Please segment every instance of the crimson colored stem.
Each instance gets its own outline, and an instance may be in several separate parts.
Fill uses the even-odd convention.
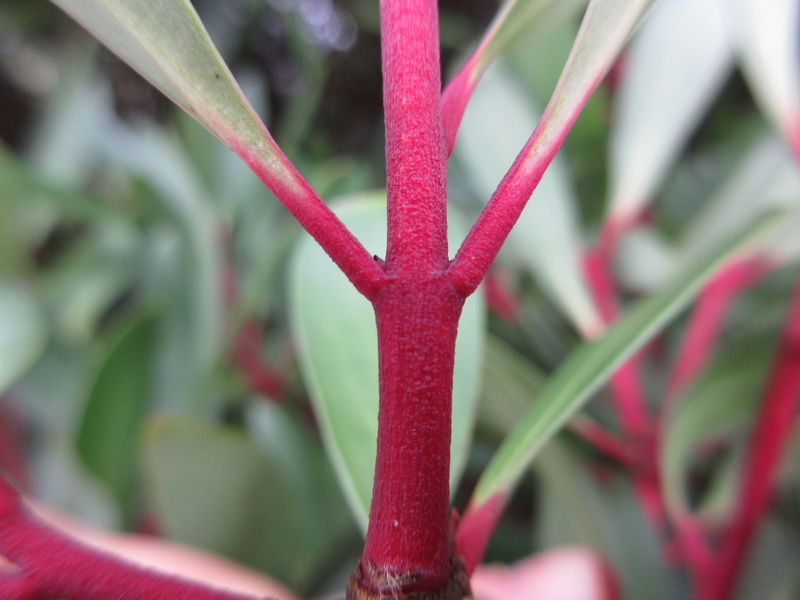
[[[364,247],[302,177],[286,158],[282,156],[285,168],[289,175],[285,178],[278,176],[263,165],[259,157],[248,148],[237,148],[233,148],[251,169],[273,193],[280,202],[285,206],[298,222],[319,244],[348,278],[357,290],[370,300],[384,280],[384,273]]]
[[[369,523],[362,560],[348,588],[348,599],[419,594],[432,598],[461,598],[454,583],[454,561],[450,536],[449,487],[452,389],[456,331],[464,299],[447,278],[446,151],[441,119],[438,20],[436,0],[384,0],[380,2],[386,131],[388,232],[385,268],[387,279],[373,300],[378,332],[380,398],[376,466]]]
[[[380,377],[380,401],[377,458],[371,511],[363,559],[374,569],[414,579],[406,587],[406,591],[439,589],[449,581],[452,571],[449,526],[449,480],[451,425],[451,399],[456,332],[463,301],[444,276],[412,285],[398,285],[387,288],[375,302],[378,329]],[[378,584],[366,582],[368,587],[379,588]]]
[[[611,377],[609,382],[622,428],[630,439],[643,439],[649,428],[649,419],[646,409],[643,388],[639,376],[636,356],[624,363]],[[588,253],[585,258],[585,267],[586,279],[601,317],[606,324],[613,323],[618,317],[619,310],[616,298],[616,287],[609,271],[606,254],[598,249]]]
[[[41,523],[29,513],[12,487],[0,476],[0,529],[4,533],[0,537],[0,556],[4,556],[20,569],[16,572],[0,573],[0,596],[5,600],[109,600],[113,599],[136,600],[257,600],[254,596],[232,593],[136,566],[85,545]]]
[[[747,449],[737,509],[723,534],[720,555],[713,565],[710,573],[706,572],[700,579],[696,599],[701,600],[727,600],[733,590],[751,542],[768,507],[781,458],[788,443],[800,402],[800,281],[798,281],[767,385],[765,389]]]
[[[446,176],[446,151],[441,119],[441,84],[439,60],[438,14],[435,0],[381,0],[381,24],[386,144],[388,220],[387,270],[390,274],[408,270],[425,273],[433,269],[444,269],[447,263]]]

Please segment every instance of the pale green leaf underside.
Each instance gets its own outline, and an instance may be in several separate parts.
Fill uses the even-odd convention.
[[[298,248],[291,269],[291,298],[293,327],[297,340],[302,372],[308,385],[327,449],[349,503],[362,529],[366,528],[372,489],[376,449],[378,402],[378,373],[377,336],[373,311],[368,301],[359,294],[313,240],[305,239]],[[481,294],[474,294],[465,305],[460,322],[457,342],[453,398],[453,423],[451,481],[456,482],[465,462],[474,415],[483,346],[484,309]],[[385,195],[374,194],[340,202],[335,212],[372,253],[383,254],[386,246]]]
[[[613,214],[634,215],[653,197],[656,189],[733,66],[733,50],[727,34],[722,11],[716,0],[672,0],[657,5],[651,12],[632,42],[626,56],[624,73],[615,96],[614,126],[611,131],[609,164],[611,193],[609,210]]]
[[[19,286],[6,282],[0,281],[0,395],[29,369],[44,349],[47,335],[47,328],[44,314],[33,298]]]
[[[800,125],[800,54],[798,50],[800,35],[798,24],[800,17],[800,4],[795,0],[730,0],[722,4],[729,10],[730,20],[733,24],[744,73],[753,90],[755,96],[769,117],[790,136],[797,136]]]
[[[188,0],[52,0],[166,95],[190,114],[224,143],[240,152],[246,149],[249,154],[257,156],[262,165],[276,177],[286,180],[292,177],[285,160],[261,121],[250,106],[218,52]]]
[[[725,259],[763,232],[768,224],[774,224],[774,214],[751,226],[745,231],[697,262],[688,270],[660,292],[638,304],[604,335],[596,341],[585,343],[566,361],[540,392],[518,426],[505,440],[482,476],[476,489],[474,502],[481,504],[498,493],[508,493],[539,451],[606,380],[615,368],[653,336],[687,304],[705,281]]]

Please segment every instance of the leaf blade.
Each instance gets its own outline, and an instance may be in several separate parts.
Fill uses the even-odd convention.
[[[39,306],[23,288],[8,282],[0,281],[0,395],[26,372],[44,350],[47,337],[47,328],[44,316]]]
[[[484,504],[497,494],[508,494],[525,468],[542,447],[604,381],[611,372],[682,309],[704,282],[724,260],[761,234],[775,219],[771,218],[763,219],[698,263],[690,271],[667,286],[664,290],[636,306],[602,337],[593,342],[585,344],[561,367],[541,392],[537,401],[528,411],[515,431],[505,440],[478,482],[473,498],[476,505]]]

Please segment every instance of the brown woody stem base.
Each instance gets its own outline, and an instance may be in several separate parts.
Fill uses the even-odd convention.
[[[434,589],[421,589],[424,585],[422,573],[409,573],[397,574],[377,567],[369,561],[361,561],[353,574],[349,578],[345,600],[461,600],[471,596],[469,581],[462,559],[452,561],[451,575],[444,585]]]

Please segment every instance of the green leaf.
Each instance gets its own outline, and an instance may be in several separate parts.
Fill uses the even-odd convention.
[[[299,182],[297,176],[244,96],[188,0],[52,0],[166,95],[190,114],[224,143],[287,186],[296,186]]]
[[[754,249],[779,265],[800,256],[800,246],[796,232],[796,220],[800,214],[800,175],[795,162],[785,145],[774,136],[762,136],[755,140],[749,147],[745,156],[738,162],[732,175],[725,180],[700,212],[693,217],[681,242],[682,251],[676,258],[682,265],[690,264],[725,239],[729,232],[738,230],[757,219],[766,212],[777,209],[787,214],[782,227],[775,228],[772,235],[764,238],[764,244]]]
[[[306,237],[298,247],[291,269],[291,297],[293,328],[297,336],[302,371],[309,387],[326,446],[352,510],[362,528],[366,528],[372,489],[376,448],[378,404],[378,375],[377,336],[372,308],[313,241]],[[455,484],[465,462],[476,402],[483,342],[484,309],[479,293],[467,300],[462,314],[457,341],[453,401],[453,423],[451,479]],[[350,198],[338,204],[337,214],[372,253],[382,254],[386,246],[385,196],[377,195]]]
[[[150,403],[152,395],[153,371],[152,353],[155,345],[156,317],[150,311],[132,323],[119,337],[107,355],[99,369],[89,392],[77,438],[77,449],[81,458],[92,473],[105,483],[115,496],[128,520],[134,517],[137,500],[135,479],[137,460],[137,448],[141,425]]]
[[[560,23],[574,17],[576,12],[586,4],[586,0],[509,0],[504,3],[481,42],[480,50],[486,52],[481,56],[480,63],[483,68],[487,67],[490,61],[524,40],[533,40]]]
[[[0,396],[23,375],[33,364],[44,350],[47,337],[47,324],[44,313],[35,298],[20,285],[8,281],[0,280]]]
[[[581,265],[582,244],[573,191],[570,187],[569,176],[564,163],[554,161],[543,176],[533,197],[509,235],[509,249],[535,274],[544,288],[584,334],[592,335],[603,327],[583,277]],[[462,123],[456,150],[458,156],[465,165],[465,172],[477,194],[485,200],[489,198],[538,120],[534,101],[519,88],[510,72],[497,63],[488,71],[475,91]]]
[[[791,142],[796,154],[800,151],[800,54],[797,49],[800,42],[800,32],[797,25],[800,15],[800,5],[794,0],[732,0],[722,4],[729,12],[729,19],[732,23],[743,72],[757,100],[768,117]]]
[[[156,518],[170,538],[222,554],[280,579],[295,589],[307,589],[320,578],[320,570],[334,565],[343,542],[358,537],[355,525],[349,518],[332,472],[321,450],[296,421],[278,407],[258,401],[248,406],[245,413],[248,432],[218,426],[187,418],[171,418],[151,421],[145,438],[144,453],[149,495]]]
[[[621,588],[621,598],[644,598],[664,600],[677,597],[678,586],[665,567],[656,533],[645,517],[630,484],[617,477],[593,478],[587,468],[564,444],[553,441],[543,450],[537,463],[536,471],[540,478],[541,488],[538,538],[539,544],[548,547],[579,543],[589,545],[603,557],[614,570],[615,579]]]
[[[609,163],[610,197],[608,210],[612,219],[626,220],[636,215],[654,198],[657,188],[733,67],[733,50],[727,34],[722,7],[714,0],[672,0],[659,4],[653,9],[633,40],[626,54],[624,71],[615,96],[614,125],[611,129]]]
[[[508,494],[520,476],[543,446],[608,378],[615,368],[653,336],[672,318],[685,307],[697,291],[725,259],[764,232],[767,225],[773,225],[774,218],[761,220],[694,265],[660,292],[638,304],[600,338],[579,347],[548,382],[516,428],[506,439],[481,477],[474,493],[474,503],[481,505],[496,494]]]

